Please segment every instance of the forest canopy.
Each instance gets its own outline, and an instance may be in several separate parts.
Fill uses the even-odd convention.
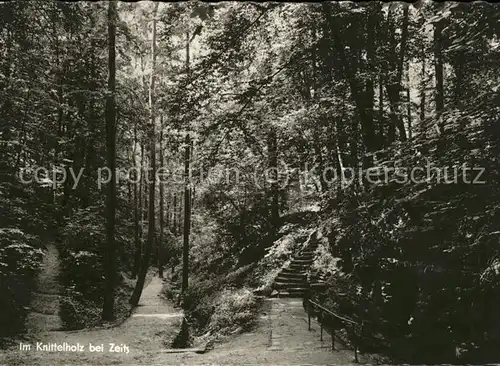
[[[219,282],[254,274],[269,253],[275,253],[292,223],[297,231],[313,228],[319,246],[313,268],[325,278],[326,289],[317,294],[325,304],[369,324],[363,334],[368,345],[390,348],[393,356],[424,362],[449,362],[458,347],[479,363],[491,360],[500,339],[500,317],[498,312],[500,267],[499,224],[500,8],[492,3],[424,2],[407,3],[351,2],[295,3],[275,2],[100,2],[12,1],[0,3],[0,294],[0,330],[12,321],[21,330],[33,282],[47,242],[55,242],[63,260],[64,286],[71,301],[65,306],[69,327],[82,327],[120,316],[119,302],[137,305],[150,266],[177,268],[185,299],[196,299],[196,287],[202,279]],[[131,299],[125,278],[138,278]],[[80,313],[89,324],[74,324]],[[406,169],[406,179],[397,176],[398,169]]]

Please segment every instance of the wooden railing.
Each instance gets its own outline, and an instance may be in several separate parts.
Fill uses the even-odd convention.
[[[321,341],[323,341],[324,315],[329,316],[331,320],[331,339],[332,351],[336,350],[335,349],[335,345],[336,327],[335,320],[341,321],[343,325],[341,328],[348,329],[346,328],[350,327],[354,335],[353,339],[354,353],[354,362],[357,363],[359,362],[358,357],[358,337],[361,330],[362,325],[350,319],[343,317],[324,307],[318,303],[314,301],[309,299],[305,299],[307,307],[308,319],[308,329],[311,330],[311,319],[313,311],[316,308],[319,312],[318,318],[318,322],[320,326],[320,333]]]

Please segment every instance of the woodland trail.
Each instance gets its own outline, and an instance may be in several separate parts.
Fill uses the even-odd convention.
[[[27,323],[30,350],[20,350],[19,344],[0,355],[0,365],[96,365],[100,364],[153,365],[200,365],[205,364],[228,365],[277,365],[312,364],[316,365],[349,364],[353,362],[353,351],[337,346],[340,350],[332,352],[330,336],[324,333],[324,341],[320,341],[319,326],[313,319],[311,332],[308,330],[306,314],[302,306],[302,298],[266,298],[256,325],[250,332],[227,337],[224,341],[216,343],[213,350],[202,354],[192,352],[176,353],[169,352],[171,342],[178,332],[184,315],[162,296],[163,280],[155,275],[143,291],[139,305],[125,322],[116,327],[84,330],[80,331],[60,331],[61,321],[58,313],[61,288],[58,281],[59,269],[59,259],[57,250],[54,245],[49,245],[37,281],[37,289],[34,295]],[[41,347],[51,344],[76,346],[76,350],[62,351],[51,351],[37,349],[37,342],[42,342]],[[83,346],[83,351],[78,350],[78,346]],[[94,347],[101,346],[100,352]],[[112,345],[119,346],[112,349]]]
[[[336,344],[337,350],[331,352],[331,337],[324,332],[324,342],[320,341],[320,328],[317,322],[312,321],[312,330],[308,331],[307,316],[302,306],[302,298],[267,298],[265,302],[256,327],[249,332],[230,337],[223,343],[217,344],[212,351],[205,354],[188,353],[182,354],[177,364],[170,360],[167,355],[159,353],[151,360],[153,365],[172,365],[176,364],[191,365],[326,365],[342,365],[353,364],[353,351],[341,346],[337,340]],[[362,355],[359,363],[367,363],[368,359]]]
[[[169,353],[165,340],[174,338],[180,328],[182,314],[160,296],[163,281],[155,276],[144,290],[140,305],[128,320],[121,325],[114,328],[84,331],[62,332],[46,332],[34,340],[39,342],[63,344],[63,342],[73,345],[79,344],[85,347],[84,352],[49,352],[37,350],[33,343],[31,351],[20,351],[18,347],[0,356],[0,364],[13,365],[121,365],[205,365],[209,364],[222,365],[338,365],[352,364],[354,353],[337,343],[338,350],[331,352],[329,335],[324,334],[324,341],[320,342],[319,325],[313,321],[311,332],[307,326],[307,317],[302,307],[302,300],[297,298],[278,298],[266,299],[257,324],[252,331],[229,337],[215,345],[213,350],[203,354],[191,352],[181,353]],[[110,352],[109,343],[129,346],[129,353]],[[104,345],[104,352],[89,352],[89,342],[93,345]],[[368,361],[360,356],[361,363]]]
[[[31,342],[31,350],[21,351],[18,345],[0,355],[0,365],[73,365],[150,364],[148,355],[167,348],[164,342],[173,338],[179,330],[183,314],[174,308],[172,304],[161,298],[162,280],[155,276],[148,285],[144,288],[139,305],[128,319],[120,325],[112,328],[93,329],[78,331],[48,331],[38,333]],[[80,345],[84,347],[84,351],[47,351],[37,350],[36,342],[42,342],[46,345],[53,343],[61,345],[65,342],[69,345]],[[89,345],[102,346],[104,350],[91,352]],[[111,344],[118,346],[112,352],[110,348]]]
[[[44,255],[42,264],[36,282],[36,291],[32,294],[32,298],[28,315],[26,321],[26,329],[28,335],[35,335],[43,332],[61,329],[62,324],[59,314],[59,305],[61,297],[61,288],[59,282],[59,270],[60,264],[58,252],[54,244],[47,244],[47,251]]]

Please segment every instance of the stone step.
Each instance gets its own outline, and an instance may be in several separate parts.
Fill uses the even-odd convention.
[[[288,267],[282,269],[281,274],[285,274],[296,275],[307,276],[307,267],[302,267],[293,269]]]
[[[291,292],[304,292],[308,290],[307,286],[298,286],[294,287],[288,287],[286,290],[286,291]]]
[[[290,261],[290,265],[300,265],[309,266],[314,262],[311,260],[301,260],[293,259]]]
[[[280,291],[276,296],[276,297],[295,298],[295,297],[299,298],[304,297],[305,293],[305,290],[300,291],[294,290],[291,291],[287,290],[285,291]]]
[[[306,272],[310,266],[310,264],[296,263],[291,263],[289,266],[289,267],[291,270],[300,271]]]
[[[296,255],[313,256],[315,255],[316,251],[317,250],[302,250],[304,251],[299,251]]]
[[[300,288],[304,288],[308,285],[307,284],[306,282],[275,282],[273,286],[274,288],[279,289],[283,289]]]
[[[293,258],[293,259],[300,260],[305,260],[314,261],[314,256],[312,255],[306,255],[308,256],[302,255],[298,255]]]
[[[299,259],[295,258],[291,260],[291,264],[305,264],[309,265],[313,263],[313,259]]]
[[[297,274],[285,273],[287,274],[279,273],[275,280],[280,281],[280,280],[287,281],[307,281],[307,277],[306,274]]]
[[[307,279],[307,275],[304,273],[292,273],[284,272],[282,271],[276,278],[277,281],[283,280],[287,280],[306,281]]]

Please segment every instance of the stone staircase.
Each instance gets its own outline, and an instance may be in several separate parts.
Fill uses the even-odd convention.
[[[312,234],[303,247],[298,253],[294,255],[290,263],[287,267],[283,268],[276,278],[273,287],[274,290],[272,296],[277,297],[303,297],[310,286],[321,283],[322,279],[319,275],[310,274],[310,268],[314,260],[314,254],[318,246],[318,241],[314,239]]]

